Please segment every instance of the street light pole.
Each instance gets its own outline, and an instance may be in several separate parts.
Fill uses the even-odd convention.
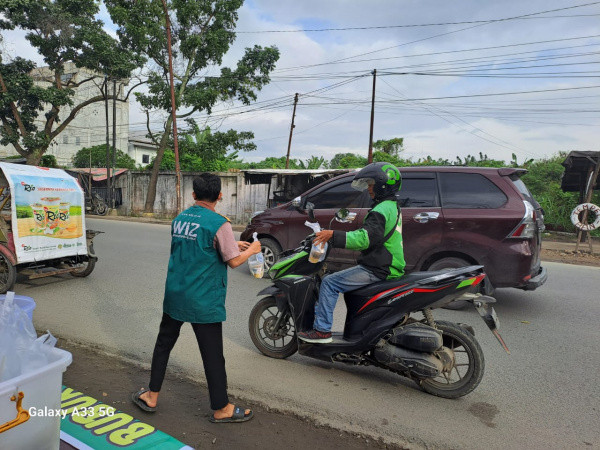
[[[175,159],[176,183],[177,203],[177,213],[179,214],[182,210],[181,185],[181,180],[178,145],[178,140],[176,116],[176,106],[174,86],[173,65],[172,61],[171,26],[166,0],[162,0],[166,23],[169,70],[170,86],[172,113],[173,131],[173,135]]]

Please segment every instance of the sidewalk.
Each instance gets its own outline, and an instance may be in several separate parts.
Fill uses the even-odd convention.
[[[117,216],[107,215],[105,216],[89,215],[88,218],[99,219],[103,220],[124,221],[143,223],[154,224],[171,225],[172,219],[150,217],[134,216]],[[243,231],[246,227],[246,225],[236,224],[232,224],[233,230],[239,232]]]

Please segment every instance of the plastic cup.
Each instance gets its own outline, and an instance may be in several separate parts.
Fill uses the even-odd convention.
[[[46,223],[47,227],[53,228],[57,225],[59,221],[60,201],[60,197],[44,197],[42,199],[46,217]]]
[[[61,202],[59,206],[59,219],[61,226],[66,227],[68,220],[69,222],[70,216],[70,203],[68,202]]]
[[[46,226],[46,214],[43,205],[39,203],[36,203],[32,205],[31,206],[33,212],[33,216],[36,227],[41,228],[45,228]]]

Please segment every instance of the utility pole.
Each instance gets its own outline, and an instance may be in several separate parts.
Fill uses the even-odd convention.
[[[105,101],[105,107],[106,129],[106,171],[106,194],[107,204],[109,208],[110,206],[110,156],[109,130],[109,117],[108,94],[108,77],[109,76],[105,75],[104,89]],[[92,194],[90,190],[90,195]]]
[[[293,130],[295,127],[294,123],[296,108],[298,100],[298,93],[295,93],[294,102],[293,112],[291,124],[290,133],[287,152],[285,169],[289,169],[289,163],[291,144],[293,132]]]
[[[116,143],[116,104],[117,88],[117,84],[116,79],[113,79],[113,124],[112,155],[111,168],[112,166],[111,187],[111,204],[109,204],[109,208],[115,209],[115,175],[115,165]]]
[[[162,0],[165,15],[167,36],[168,57],[169,67],[170,87],[172,111],[173,135],[175,159],[176,181],[177,205],[177,215],[182,211],[181,184],[181,179],[179,159],[176,113],[176,105],[174,87],[173,65],[172,60],[171,28],[171,24],[168,12],[166,0]]]
[[[369,147],[368,152],[368,162],[369,164],[373,162],[373,138],[374,116],[375,95],[376,79],[376,68],[372,72],[373,78],[372,101],[371,113],[370,126]]]

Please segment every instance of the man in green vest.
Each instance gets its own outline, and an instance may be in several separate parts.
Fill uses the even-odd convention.
[[[165,288],[162,319],[153,355],[149,388],[132,394],[132,401],[145,411],[154,412],[164,377],[170,353],[178,338],[183,322],[190,322],[196,335],[202,358],[209,392],[211,408],[216,412],[208,419],[215,423],[244,422],[254,417],[252,411],[230,404],[227,393],[227,379],[223,351],[222,322],[226,320],[225,300],[227,287],[227,266],[234,268],[242,264],[252,255],[261,252],[260,243],[236,242],[229,219],[215,212],[215,206],[222,198],[220,177],[206,172],[193,180],[193,196],[195,204],[178,215],[172,222],[171,235],[171,251]]]

